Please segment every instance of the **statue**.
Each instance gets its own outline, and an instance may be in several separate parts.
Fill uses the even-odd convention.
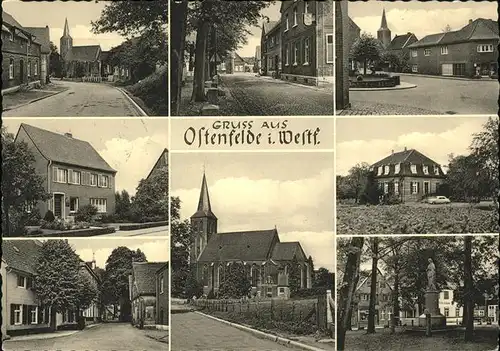
[[[436,285],[436,277],[435,266],[432,259],[430,257],[428,260],[429,263],[427,267],[427,273],[428,283],[427,290],[428,290],[432,291],[437,290]]]

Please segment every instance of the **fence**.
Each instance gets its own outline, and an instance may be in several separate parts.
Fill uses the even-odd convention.
[[[98,76],[92,76],[88,77],[82,77],[82,82],[86,82],[101,83],[102,81],[102,77]]]

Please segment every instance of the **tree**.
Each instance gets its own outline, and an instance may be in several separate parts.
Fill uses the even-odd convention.
[[[129,193],[125,190],[122,190],[122,192],[116,192],[115,195],[115,212],[116,216],[120,219],[129,219],[131,215],[131,202]]]
[[[345,184],[347,188],[347,192],[351,194],[355,197],[355,201],[357,204],[361,196],[367,185],[368,179],[370,172],[370,165],[366,163],[360,163],[362,164],[357,164],[350,169],[348,175],[345,179]]]
[[[24,224],[27,219],[27,217],[19,214],[24,214],[24,207],[27,203],[34,204],[38,201],[45,201],[51,197],[45,190],[44,185],[45,179],[41,176],[39,176],[34,166],[35,158],[31,152],[28,145],[24,142],[14,142],[14,136],[8,132],[3,125],[1,131],[2,157],[2,175],[1,180],[2,202],[2,232],[4,236],[24,234]],[[19,221],[15,223],[11,222],[11,218],[16,215]]]
[[[464,310],[463,323],[466,327],[465,334],[465,341],[473,341],[474,319],[474,305],[472,295],[473,287],[472,264],[472,236],[464,236],[464,274],[465,278],[464,283],[465,288],[464,301]]]
[[[92,303],[96,302],[97,298],[99,294],[98,286],[94,283],[91,280],[87,275],[81,274],[80,273],[78,281],[78,292],[77,297],[79,310],[84,310],[91,306]]]
[[[223,278],[219,287],[218,294],[219,298],[240,298],[244,297],[249,296],[251,288],[251,283],[248,277],[247,271],[242,263],[236,262],[228,264],[224,267]]]
[[[457,156],[450,159],[449,162],[446,183],[449,187],[452,199],[463,200],[470,202],[474,201],[479,202],[481,198],[490,194],[491,194],[490,185],[490,180],[486,170],[483,167],[479,158],[472,154],[465,156]]]
[[[49,75],[53,75],[52,74],[56,77],[62,77],[62,62],[60,54],[58,53],[58,49],[56,45],[51,41],[50,40],[50,44],[49,65]]]
[[[288,281],[290,292],[290,294],[293,294],[297,292],[300,288],[300,276],[301,278],[300,271],[300,267],[297,259],[295,255],[294,255],[290,263],[290,268],[289,272]]]
[[[320,267],[316,273],[313,285],[315,288],[319,287],[333,290],[334,283],[332,277],[333,279],[333,275],[326,268],[322,267]]]
[[[142,222],[155,221],[167,221],[169,217],[168,208],[169,191],[168,182],[168,168],[161,168],[154,172],[147,178],[140,181],[132,204],[132,209],[135,220]]]
[[[378,204],[380,201],[380,197],[383,193],[379,186],[378,182],[375,179],[374,172],[368,172],[366,182],[363,190],[360,196],[359,201],[360,204]]]
[[[381,50],[379,42],[374,37],[367,33],[363,33],[354,43],[351,49],[351,55],[355,61],[362,62],[364,63],[364,75],[366,75],[366,71],[368,63],[374,62],[380,60],[381,54]]]
[[[188,8],[188,0],[171,2],[170,45],[170,62],[173,69],[170,70],[171,94],[171,111],[172,115],[178,115],[179,111],[181,96],[182,76],[184,60],[185,43]]]
[[[371,279],[370,293],[369,308],[368,322],[367,333],[375,333],[375,316],[376,310],[377,286],[378,265],[379,253],[379,237],[373,237],[370,241],[371,246],[372,260],[372,266],[370,279]]]

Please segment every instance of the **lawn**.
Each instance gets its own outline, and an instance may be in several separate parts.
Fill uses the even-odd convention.
[[[464,342],[464,329],[460,329],[443,333],[436,333],[431,337],[427,337],[422,333],[410,333],[401,331],[397,331],[394,335],[389,334],[389,330],[377,330],[375,334],[368,334],[364,331],[347,331],[345,349],[347,351],[397,351],[425,351],[429,350],[450,351],[485,351],[496,350],[497,344],[498,328],[485,328],[475,330],[475,342]]]
[[[498,213],[493,209],[483,209],[466,206],[426,206],[407,205],[377,206],[350,206],[338,205],[337,210],[337,234],[449,234],[472,233],[498,233],[500,229],[498,222]]]

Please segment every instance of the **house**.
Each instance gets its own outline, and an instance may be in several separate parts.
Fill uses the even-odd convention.
[[[263,23],[262,27],[261,42],[262,73],[263,75],[272,76],[274,72],[280,71],[282,67],[281,56],[281,34],[280,21],[268,21]]]
[[[3,337],[35,333],[47,332],[77,324],[76,311],[52,312],[51,308],[41,304],[36,293],[33,288],[33,280],[37,273],[36,268],[38,260],[41,254],[42,242],[35,240],[3,240],[2,245],[2,264],[1,268],[2,280],[2,333]],[[92,283],[98,284],[97,277],[89,270],[87,265],[82,262],[80,272],[87,275]],[[97,320],[86,315],[89,310],[98,311],[98,304],[94,303],[83,313],[87,321],[92,322]]]
[[[156,325],[169,325],[169,288],[168,290],[169,275],[168,277],[169,272],[168,268],[169,266],[168,262],[167,262],[155,272],[156,294]]]
[[[74,138],[71,133],[59,134],[22,123],[15,138],[15,142],[25,142],[35,158],[34,166],[38,175],[44,178],[44,187],[46,192],[51,194],[51,198],[45,202],[40,201],[35,204],[27,204],[28,211],[37,208],[43,218],[48,209],[52,211],[56,217],[71,220],[80,207],[90,204],[98,208],[98,214],[113,214],[115,207],[115,177],[116,171],[104,160],[90,143]]]
[[[48,26],[44,27],[25,27],[25,29],[32,33],[35,37],[35,42],[40,43],[41,47],[41,53],[40,80],[41,84],[48,83],[49,76],[50,58],[51,51],[50,46],[50,31]]]
[[[231,56],[233,71],[233,73],[238,72],[250,72],[253,68],[253,64],[249,63],[247,58],[244,58],[239,55],[240,54],[234,53]]]
[[[334,47],[333,0],[319,1],[300,1],[281,1],[281,27],[282,71],[281,78],[285,80],[296,81],[308,84],[317,84],[321,82],[333,82],[334,60]]]
[[[193,265],[197,280],[203,284],[205,294],[212,293],[216,294],[224,278],[225,267],[233,263],[243,263],[246,269],[251,286],[251,295],[259,297],[279,297],[288,298],[290,294],[288,281],[292,260],[297,259],[300,276],[300,288],[310,288],[312,283],[312,268],[299,242],[280,242],[277,229],[218,233],[217,226],[218,219],[212,211],[206,178],[203,174],[199,200],[197,210],[190,219],[194,234],[193,242],[190,252],[190,261]]]
[[[132,324],[140,326],[145,325],[155,325],[157,318],[156,313],[157,309],[156,305],[157,299],[156,293],[157,289],[156,279],[158,270],[164,268],[166,262],[133,262],[131,273],[129,276],[129,290],[132,313]]]
[[[14,92],[18,90],[23,86],[28,86],[32,87],[38,84],[43,84],[46,82],[41,78],[42,60],[42,41],[45,45],[43,37],[39,38],[15,20],[15,18],[8,13],[2,10],[2,95],[8,93]]]
[[[407,63],[409,59],[410,55],[410,50],[408,46],[418,41],[418,39],[413,33],[409,32],[402,35],[396,35],[388,46],[384,52],[389,53],[396,55],[401,61],[401,67],[394,67],[391,62],[385,63],[384,68],[391,72],[400,71],[405,71],[405,72],[409,69],[405,63]]]
[[[416,150],[407,148],[400,152],[395,152],[372,165],[375,180],[379,185],[385,194],[392,194],[398,197],[404,202],[414,202],[423,199],[425,196],[437,193],[440,185],[444,182],[445,175],[440,165],[426,156]]]
[[[94,257],[93,260],[89,262],[81,262],[80,267],[80,273],[86,276],[87,280],[91,282],[97,290],[99,286],[100,280],[95,271],[97,267],[96,266],[96,262]],[[84,310],[82,314],[85,319],[86,323],[95,323],[99,321],[101,317],[101,313],[99,301],[95,301],[97,302],[92,303],[89,307]]]
[[[468,24],[459,30],[429,35],[408,46],[411,50],[410,65],[413,73],[449,76],[464,76],[468,77],[479,76],[498,76],[498,53],[499,33],[498,22],[490,19],[479,18],[475,20],[469,20]]]
[[[148,178],[150,178],[151,175],[158,170],[163,169],[168,169],[168,149],[165,148],[162,152],[160,156],[151,170],[147,177]]]

